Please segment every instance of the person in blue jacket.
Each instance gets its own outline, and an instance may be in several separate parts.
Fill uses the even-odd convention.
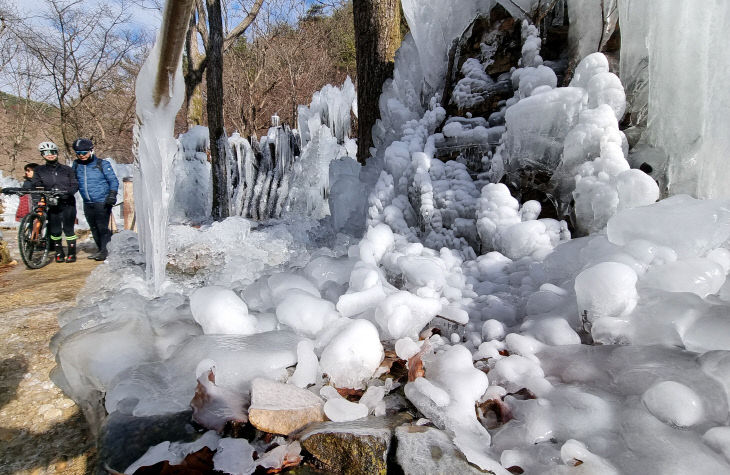
[[[109,224],[112,208],[115,204],[119,183],[110,163],[95,156],[92,141],[85,138],[78,138],[72,145],[77,157],[73,164],[74,169],[79,186],[79,191],[84,203],[84,214],[89,225],[94,240],[99,251],[87,257],[99,261],[105,260],[107,256],[107,246],[111,238],[111,232],[109,228]]]

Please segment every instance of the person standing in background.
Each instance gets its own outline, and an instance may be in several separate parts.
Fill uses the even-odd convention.
[[[32,211],[34,204],[31,195],[21,195],[19,201],[18,207],[16,211],[15,220],[18,222]],[[34,169],[39,165],[35,163],[29,163],[24,166],[24,181],[21,188],[28,189],[32,189],[32,183],[31,183],[34,173]]]
[[[72,144],[77,157],[73,164],[73,169],[79,185],[79,190],[84,203],[84,214],[89,225],[94,240],[98,249],[97,253],[91,255],[87,258],[103,262],[107,256],[107,246],[111,238],[111,232],[109,228],[109,224],[112,208],[115,204],[119,183],[110,163],[95,156],[93,148],[93,143],[90,139],[79,138]]]

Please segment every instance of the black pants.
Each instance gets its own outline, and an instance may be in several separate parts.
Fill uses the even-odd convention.
[[[74,231],[74,227],[76,216],[76,209],[75,204],[67,204],[61,203],[57,206],[49,207],[47,212],[48,220],[48,232],[51,237],[54,238],[60,239],[62,231],[66,236],[67,240],[76,238]]]
[[[109,223],[112,207],[101,203],[84,203],[84,213],[92,234],[94,240],[100,252],[106,253],[108,244],[111,238],[111,232],[109,228]]]

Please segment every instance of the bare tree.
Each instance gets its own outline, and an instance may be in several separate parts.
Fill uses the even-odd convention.
[[[282,123],[296,124],[298,105],[310,103],[313,93],[328,83],[340,84],[348,74],[354,76],[354,36],[352,28],[352,8],[349,2],[333,2],[335,9],[324,11],[311,8],[300,0],[270,0],[263,6],[245,39],[241,38],[225,55],[226,69],[224,78],[227,95],[225,105],[226,122],[245,135],[265,133],[270,124],[269,117],[275,113],[280,116]]]
[[[184,70],[186,89],[186,103],[187,115],[189,124],[194,125],[202,123],[202,100],[199,87],[203,80],[208,65],[209,39],[210,35],[208,21],[209,14],[208,9],[210,3],[205,0],[195,0],[195,5],[186,40],[185,52],[187,64]],[[246,15],[231,28],[227,30],[227,22],[223,23],[223,13],[228,9],[226,3],[220,6],[222,16],[221,21],[223,31],[222,52],[226,51],[245,33],[256,17],[265,0],[253,0],[250,5],[244,4],[237,5]]]
[[[229,151],[223,118],[223,52],[232,45],[236,38],[242,35],[252,23],[261,7],[263,0],[255,0],[251,9],[244,19],[226,34],[224,34],[223,11],[220,0],[206,0],[206,11],[198,10],[198,14],[207,14],[208,22],[208,27],[205,31],[205,39],[206,55],[201,65],[200,74],[206,68],[207,94],[206,110],[208,117],[209,134],[211,146],[212,182],[213,197],[212,204],[212,210],[213,218],[217,220],[226,218],[230,212],[228,187],[229,183],[228,156]],[[188,72],[195,71],[195,66],[191,60],[189,55]],[[188,36],[187,45],[190,51],[195,38]],[[186,76],[186,91],[190,89]]]
[[[21,19],[17,12],[4,3],[0,2],[0,77],[0,88],[6,93],[0,93],[0,162],[11,174],[16,171],[17,163],[21,157],[36,156],[31,150],[36,153],[35,146],[28,146],[32,139],[48,137],[52,132],[54,119],[53,108],[46,103],[51,99],[47,91],[40,87],[42,70],[39,63],[7,28],[8,25],[16,23]]]
[[[379,115],[378,102],[384,81],[392,75],[395,52],[401,43],[400,30],[400,0],[353,0],[355,37],[357,61],[358,130],[358,160],[363,163],[370,154],[369,150],[372,145],[372,129]]]
[[[93,120],[86,116],[85,102],[95,95],[111,90],[118,81],[120,70],[142,41],[142,37],[128,28],[129,16],[125,0],[97,3],[91,8],[81,0],[45,0],[45,8],[42,14],[32,22],[28,21],[20,22],[17,26],[9,25],[14,34],[38,61],[42,69],[42,78],[53,94],[60,118],[60,127],[63,144],[68,152],[74,135],[85,120]]]

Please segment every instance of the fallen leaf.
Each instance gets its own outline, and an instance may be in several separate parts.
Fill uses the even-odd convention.
[[[337,392],[343,397],[349,400],[357,401],[361,398],[365,391],[361,389],[345,388],[336,388]]]
[[[425,377],[425,370],[423,366],[422,357],[427,351],[430,351],[430,346],[426,341],[422,346],[419,352],[414,355],[408,359],[407,368],[408,366],[408,382],[412,382],[419,377]]]
[[[481,423],[488,429],[493,429],[507,422],[513,418],[511,410],[507,404],[502,399],[490,399],[477,405],[477,416]]]

